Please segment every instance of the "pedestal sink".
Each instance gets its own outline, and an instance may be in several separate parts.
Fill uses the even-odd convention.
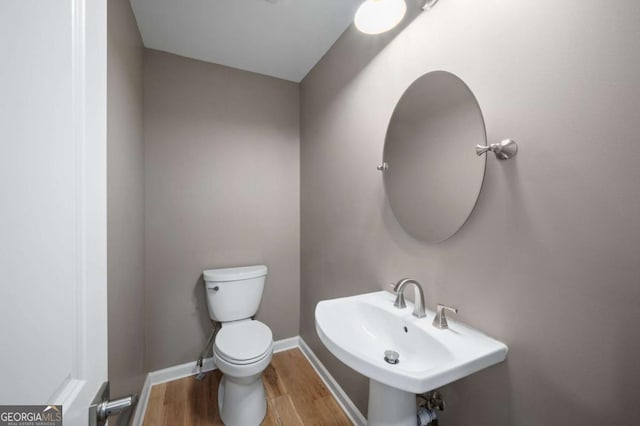
[[[393,306],[395,295],[384,291],[318,302],[315,313],[317,334],[330,352],[346,365],[370,379],[368,426],[416,426],[416,394],[428,392],[505,360],[508,348],[505,344],[454,320],[449,319],[449,330],[440,330],[431,325],[436,313],[427,310],[427,317],[419,319],[412,315],[413,308],[409,302],[407,308],[399,309]],[[385,351],[394,351],[399,355],[398,364],[392,364],[385,360]]]

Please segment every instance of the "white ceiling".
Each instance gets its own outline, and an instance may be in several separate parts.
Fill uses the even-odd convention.
[[[311,69],[352,22],[355,11],[362,0],[130,0],[145,46],[151,48],[205,61],[224,65],[297,82],[301,81]]]

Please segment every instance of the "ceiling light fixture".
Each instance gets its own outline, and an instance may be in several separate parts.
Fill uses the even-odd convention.
[[[366,34],[379,34],[390,30],[400,23],[404,17],[407,9],[405,0],[366,0],[360,6],[356,12],[354,22],[357,29]]]
[[[357,29],[364,33],[373,35],[383,33],[389,31],[401,22],[405,15],[407,10],[407,6],[404,0],[366,0],[360,6],[356,12],[354,22]],[[439,0],[415,0],[415,2],[420,9],[427,11],[431,9]]]

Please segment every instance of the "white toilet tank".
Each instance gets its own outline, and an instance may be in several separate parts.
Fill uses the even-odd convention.
[[[260,304],[263,292],[265,280],[268,270],[265,265],[250,266],[205,270],[203,272],[210,318],[215,321],[226,322],[250,318],[256,313]]]

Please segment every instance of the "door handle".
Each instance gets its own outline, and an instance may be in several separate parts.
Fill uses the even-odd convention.
[[[105,426],[108,416],[120,415],[116,425],[124,425],[128,426],[135,407],[138,401],[138,394],[129,395],[118,399],[110,400],[110,388],[108,380],[101,387],[89,408],[89,426]]]

